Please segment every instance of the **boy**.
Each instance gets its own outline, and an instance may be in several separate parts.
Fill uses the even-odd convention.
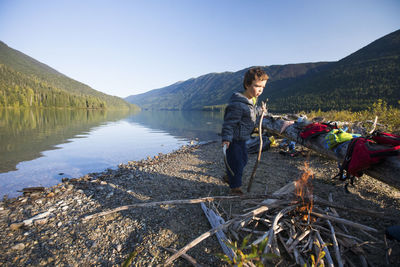
[[[234,93],[230,99],[229,103],[225,110],[224,121],[222,128],[222,146],[227,145],[227,160],[229,167],[233,170],[233,175],[227,168],[228,178],[229,185],[231,189],[231,194],[242,195],[243,193],[240,188],[242,184],[242,178],[243,170],[248,160],[246,143],[254,129],[257,117],[264,110],[256,108],[257,97],[262,93],[268,79],[269,78],[262,68],[258,67],[254,67],[249,69],[245,74],[243,84],[245,91],[242,93]]]

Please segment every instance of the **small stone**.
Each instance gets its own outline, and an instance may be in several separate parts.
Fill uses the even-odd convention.
[[[105,181],[101,181],[100,184],[102,185],[106,185],[108,183]]]
[[[63,226],[62,225],[62,222],[58,222],[57,225],[59,227]]]
[[[122,250],[122,245],[120,244],[118,244],[116,248],[118,253],[119,252]]]
[[[34,225],[43,225],[47,223],[48,222],[48,218],[42,218],[44,219],[39,219],[34,221]]]
[[[25,224],[22,222],[20,223],[14,223],[10,225],[10,229],[14,231],[19,229]]]
[[[11,248],[14,250],[16,250],[20,251],[24,249],[25,248],[25,244],[21,243],[19,243],[15,245]]]
[[[51,198],[55,196],[56,195],[52,192],[48,193],[46,197],[49,198]]]

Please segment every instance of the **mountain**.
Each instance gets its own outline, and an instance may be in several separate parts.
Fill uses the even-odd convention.
[[[363,48],[337,62],[322,62],[267,66],[263,67],[270,77],[264,92],[260,97],[260,101],[269,98],[268,105],[270,110],[277,112],[290,112],[316,110],[343,110],[347,109],[356,110],[366,109],[379,99],[385,100],[388,104],[399,107],[400,93],[400,29],[375,41]],[[208,106],[218,106],[225,105],[234,91],[243,91],[242,82],[243,76],[247,69],[234,72],[212,73],[173,84],[169,86],[125,98],[128,102],[136,104],[145,109],[203,109]]]
[[[362,110],[366,109],[379,99],[386,101],[391,106],[400,107],[400,29],[379,39],[350,55],[336,62],[330,64],[322,71],[309,76],[302,76],[296,81],[278,89],[264,92],[269,96],[271,108],[278,109],[284,107],[284,111],[296,111],[304,109],[313,110],[321,109],[322,110]]]
[[[175,110],[202,109],[206,106],[212,106],[226,104],[233,92],[243,90],[242,80],[247,68],[236,72],[213,73],[204,75],[197,78],[193,78],[186,81],[176,83],[166,87],[150,91],[142,94],[130,96],[124,99],[127,101],[138,105],[144,109],[162,109]],[[275,84],[281,85],[294,80],[299,76],[308,75],[315,73],[323,69],[327,62],[321,62],[317,63],[291,64],[282,66],[277,65],[265,67],[266,72],[271,76],[270,81],[267,85],[268,88]]]
[[[4,43],[0,41],[0,107],[29,107],[33,106],[50,107],[68,107],[86,108],[137,109],[138,107],[130,104],[120,98],[115,96],[111,96],[95,90],[84,84],[72,79],[44,64],[16,50],[9,47]]]

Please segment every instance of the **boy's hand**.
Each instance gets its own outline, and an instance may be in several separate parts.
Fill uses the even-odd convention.
[[[221,146],[224,147],[222,146],[226,145],[228,150],[230,143],[229,141],[228,141],[223,141]]]
[[[264,114],[267,114],[268,112],[266,107],[266,103],[265,102],[261,102],[261,107]]]

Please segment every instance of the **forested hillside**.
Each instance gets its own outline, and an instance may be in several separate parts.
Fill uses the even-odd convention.
[[[138,107],[130,104],[118,97],[108,95],[95,90],[86,85],[72,79],[60,73],[46,65],[20,52],[9,47],[0,40],[0,107],[55,107],[78,108],[98,108],[102,109],[106,108],[117,109],[137,109]]]
[[[279,86],[265,92],[262,98],[269,97],[270,108],[281,111],[320,110],[365,110],[378,100],[383,100],[388,104],[395,107],[400,107],[400,29],[377,40],[369,45],[341,60],[330,64],[322,71],[313,75],[300,77],[296,82],[290,83],[284,86]]]
[[[392,106],[400,107],[400,29],[379,39],[367,46],[339,61],[266,66],[264,68],[271,78],[259,100],[269,99],[269,110],[276,112],[289,112],[317,110],[364,110],[380,99]],[[146,109],[210,109],[214,107],[222,107],[228,102],[230,95],[234,92],[243,90],[242,85],[243,76],[247,68],[236,72],[214,73],[205,75],[142,94],[127,97],[126,100]]]

